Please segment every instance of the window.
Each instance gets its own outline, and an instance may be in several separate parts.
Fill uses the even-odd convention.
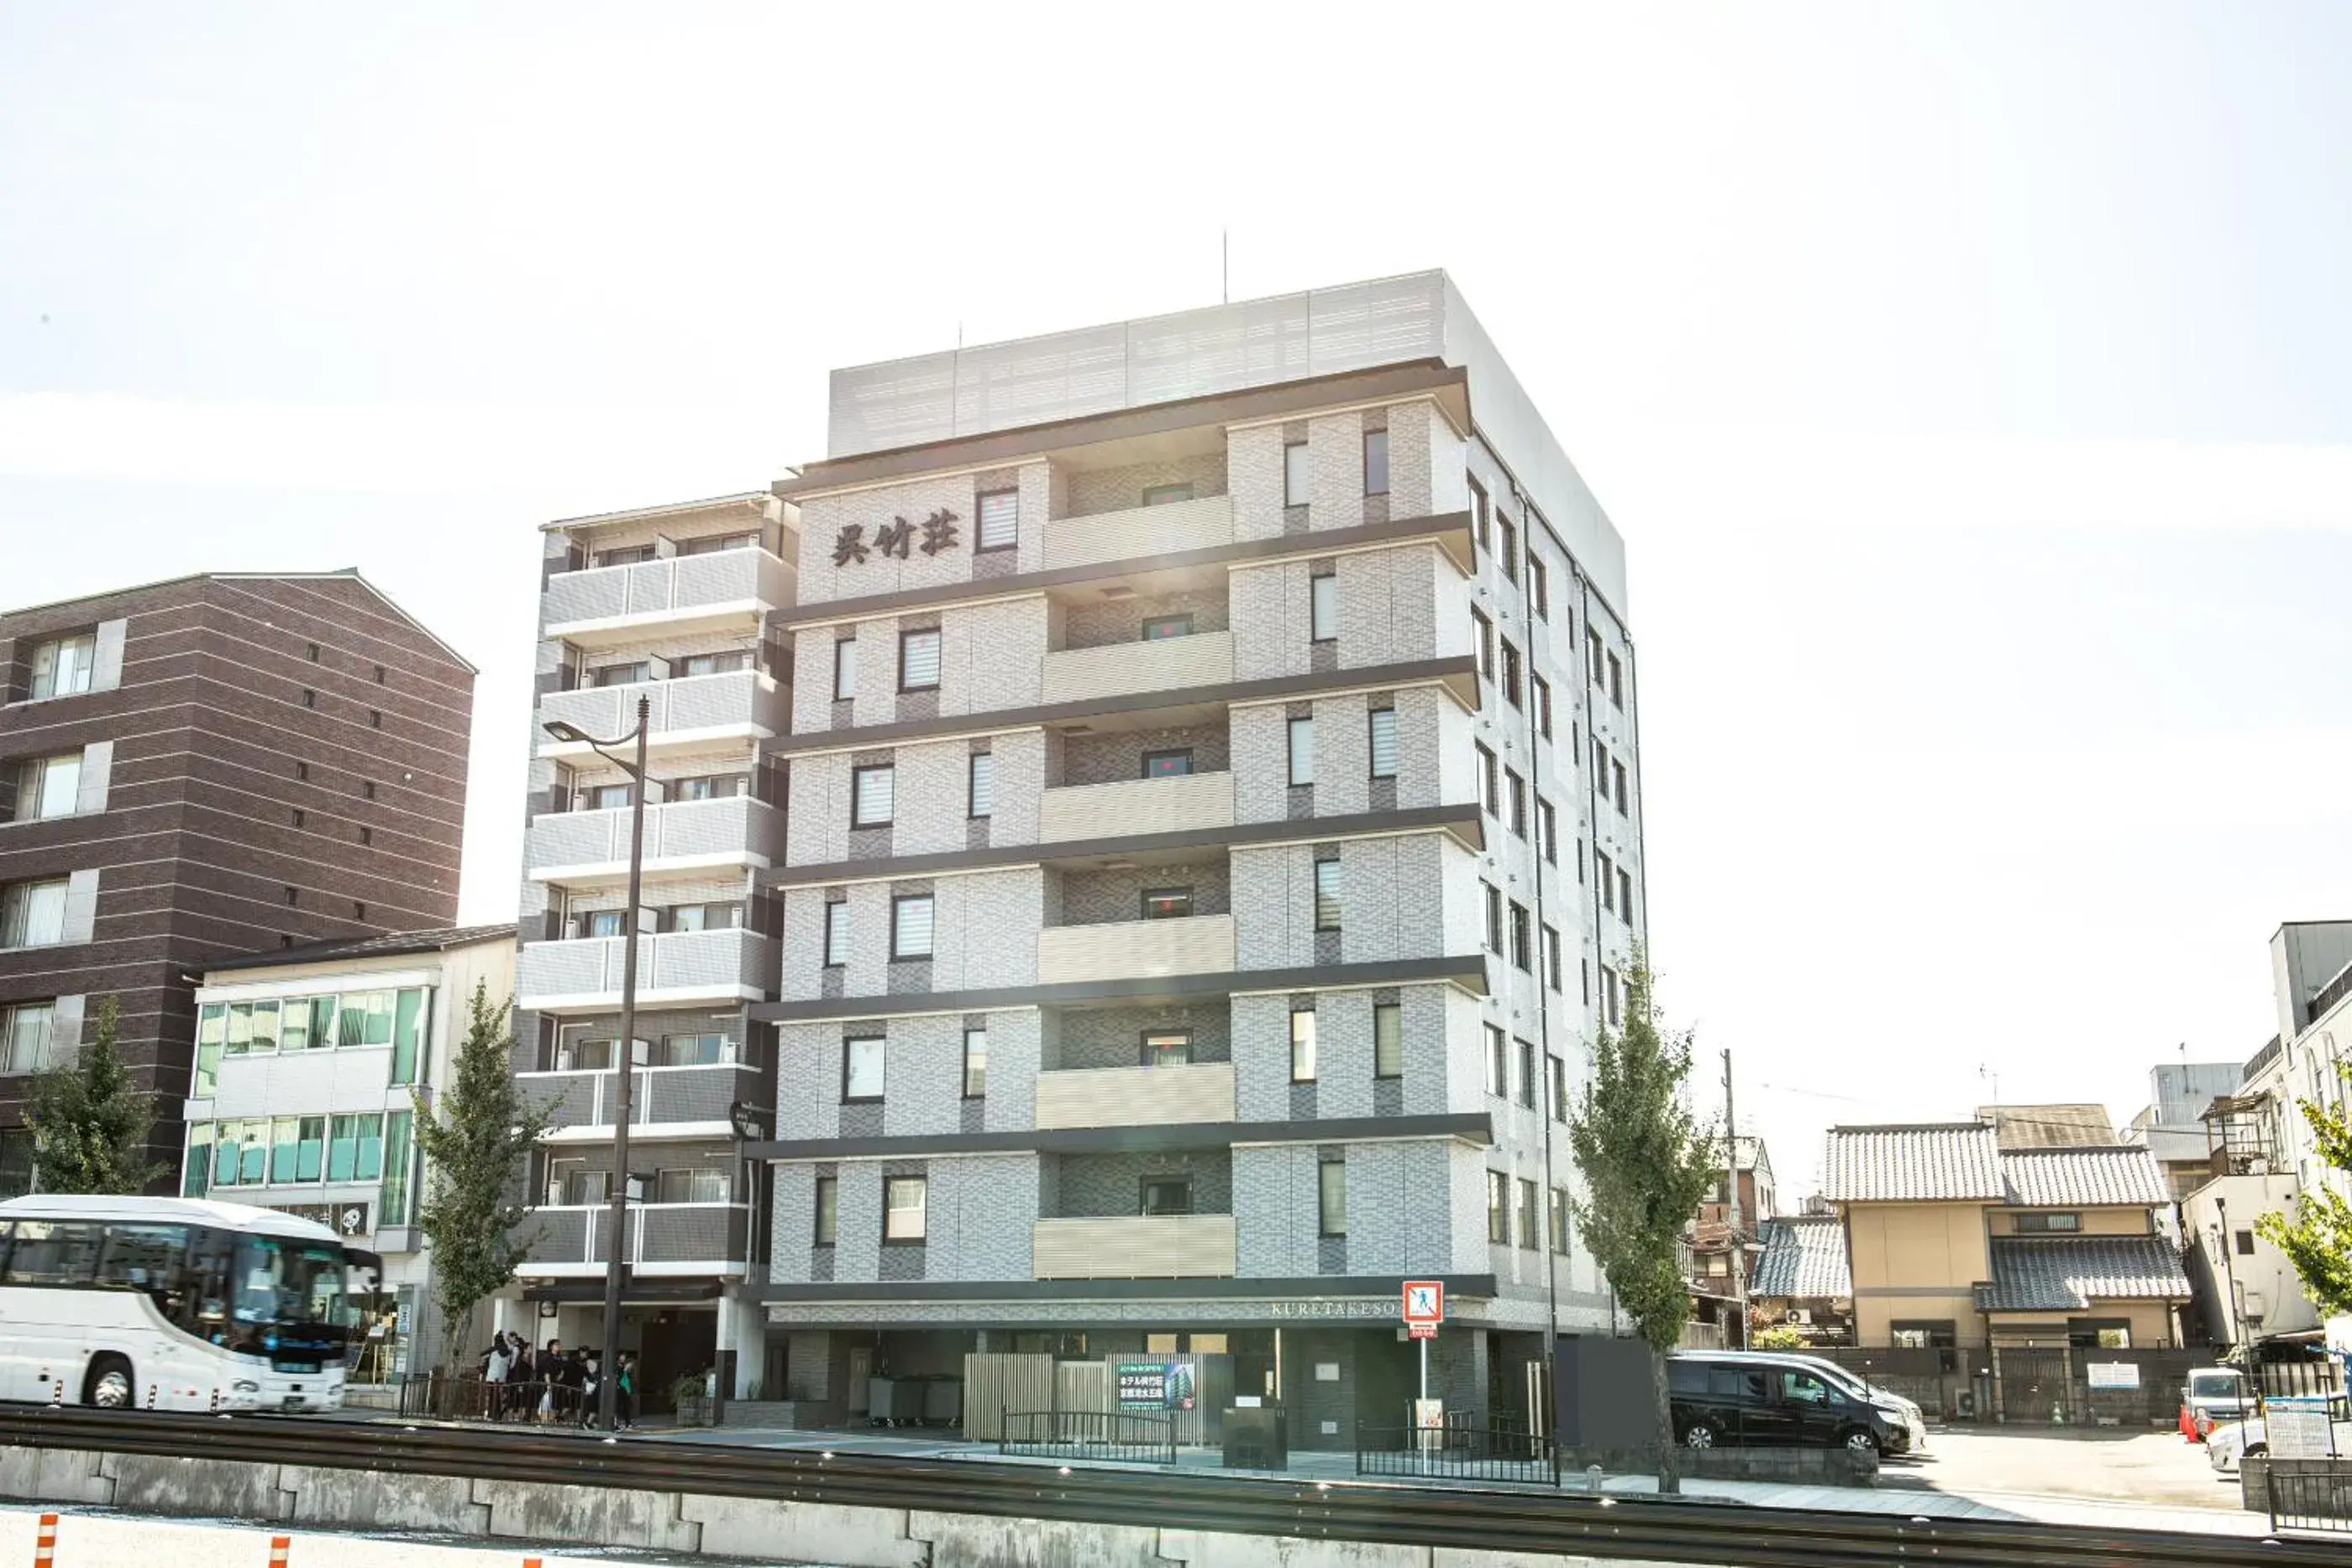
[[[1613,796],[1616,808],[1622,815],[1630,810],[1630,795],[1628,772],[1622,761],[1612,761],[1611,765],[1613,786]]]
[[[1915,1349],[1936,1347],[1951,1348],[1957,1345],[1956,1326],[1954,1320],[1908,1321],[1895,1320],[1890,1325],[1892,1341],[1895,1347]]]
[[[838,1208],[838,1178],[834,1176],[817,1176],[814,1185],[814,1223],[812,1244],[817,1246],[834,1246],[836,1240]]]
[[[1294,1008],[1290,1015],[1291,1081],[1295,1082],[1312,1082],[1317,1077],[1317,1016],[1313,1008]]]
[[[1345,1160],[1328,1159],[1320,1162],[1318,1167],[1318,1234],[1324,1237],[1344,1237],[1347,1233],[1347,1183]]]
[[[1618,912],[1622,919],[1630,925],[1633,922],[1634,913],[1633,883],[1630,873],[1620,867],[1617,877],[1619,893]]]
[[[1510,1179],[1505,1173],[1489,1170],[1486,1174],[1488,1233],[1490,1243],[1507,1246],[1509,1239],[1508,1191]]]
[[[82,757],[79,751],[57,756],[30,759],[23,764],[19,778],[16,813],[19,820],[47,820],[72,815],[75,811],[81,773]]]
[[[1601,971],[1607,1022],[1613,1026],[1622,1022],[1622,998],[1619,977],[1613,968],[1603,965]]]
[[[1190,1030],[1145,1030],[1141,1037],[1140,1059],[1142,1066],[1153,1068],[1189,1065],[1192,1059],[1192,1043]]]
[[[1552,1187],[1549,1195],[1549,1241],[1552,1252],[1562,1254],[1569,1253],[1570,1217],[1569,1195],[1565,1188]]]
[[[971,755],[968,765],[968,816],[974,819],[992,817],[995,784],[992,753],[975,753]]]
[[[1549,801],[1538,799],[1538,838],[1544,859],[1550,863],[1558,865],[1557,839],[1557,820],[1555,809]]]
[[[1376,1078],[1395,1079],[1403,1076],[1404,1064],[1401,1004],[1375,1004],[1373,1010],[1373,1071]]]
[[[1491,549],[1491,507],[1487,492],[1475,478],[1467,481],[1471,504],[1470,510],[1475,542],[1478,548]]]
[[[1532,1179],[1522,1178],[1517,1181],[1518,1196],[1517,1232],[1519,1247],[1528,1249],[1536,1249],[1539,1245],[1538,1198],[1538,1186]]]
[[[899,691],[935,690],[940,685],[941,632],[936,628],[901,632],[899,659]]]
[[[1548,739],[1553,736],[1552,692],[1549,683],[1540,676],[1530,673],[1529,681],[1539,733]]]
[[[1549,988],[1558,992],[1563,988],[1563,973],[1559,935],[1556,929],[1546,925],[1542,929],[1545,978]]]
[[[54,1029],[55,1006],[52,1002],[22,1002],[0,1008],[0,1074],[26,1074],[42,1071],[49,1068]]]
[[[1548,570],[1542,559],[1530,549],[1527,557],[1529,595],[1534,615],[1539,620],[1549,620],[1549,578]]]
[[[1521,658],[1518,649],[1506,638],[1500,642],[1502,681],[1502,688],[1507,700],[1514,706],[1522,706],[1521,685]]]
[[[1311,786],[1314,782],[1313,718],[1298,717],[1288,720],[1288,782],[1292,787]]]
[[[1531,950],[1529,915],[1525,906],[1514,902],[1509,906],[1509,956],[1514,967],[1525,971],[1532,972],[1533,959]]]
[[[1588,626],[1588,662],[1591,683],[1597,687],[1604,685],[1604,646],[1599,632]]]
[[[853,812],[852,826],[857,828],[886,825],[892,821],[894,808],[895,771],[891,764],[863,766],[853,769]]]
[[[1303,507],[1308,505],[1310,489],[1309,447],[1304,441],[1286,444],[1284,451],[1285,507]]]
[[[1190,748],[1144,752],[1141,758],[1141,778],[1153,779],[1188,776],[1192,773],[1193,754]]]
[[[1193,890],[1190,886],[1145,889],[1140,895],[1142,919],[1157,919],[1185,918],[1193,914]]]
[[[1489,884],[1483,884],[1486,904],[1485,911],[1486,945],[1489,950],[1499,956],[1504,952],[1502,898],[1498,890]]]
[[[737,650],[683,655],[670,662],[670,678],[684,678],[740,672],[751,668],[751,656],[747,651]]]
[[[1153,1176],[1142,1178],[1139,1184],[1139,1209],[1143,1216],[1181,1216],[1192,1213],[1192,1185],[1190,1176]]]
[[[719,553],[731,550],[752,548],[756,541],[756,536],[748,532],[678,540],[675,547],[680,556],[692,556]]]
[[[1314,865],[1314,900],[1315,929],[1318,931],[1339,931],[1341,925],[1341,862],[1336,858],[1317,861]]]
[[[1370,710],[1370,776],[1374,778],[1396,778],[1398,770],[1398,749],[1396,713],[1392,707]]]
[[[626,808],[632,804],[633,784],[605,784],[588,787],[582,793],[585,810],[614,810]]]
[[[844,1040],[844,1079],[843,1098],[845,1103],[879,1102],[884,1097],[886,1078],[887,1039],[877,1037],[849,1037]]]
[[[1536,1047],[1530,1041],[1522,1039],[1517,1042],[1517,1070],[1516,1087],[1517,1103],[1523,1107],[1532,1109],[1536,1104],[1538,1077]]]
[[[1383,429],[1363,432],[1364,493],[1367,497],[1387,495],[1390,490],[1388,431]]]
[[[694,933],[740,928],[742,922],[742,907],[740,903],[711,903],[673,906],[663,924],[663,929],[675,933]]]
[[[1498,1026],[1488,1024],[1484,1026],[1486,1046],[1486,1092],[1493,1097],[1506,1100],[1508,1096],[1508,1060],[1507,1043],[1503,1031]]]
[[[305,688],[301,691],[300,698],[303,707],[315,709],[316,706],[316,692],[312,689]]]
[[[729,1042],[724,1033],[693,1033],[665,1035],[652,1053],[651,1066],[679,1067],[717,1065],[727,1060]]]
[[[1610,790],[1609,771],[1610,758],[1606,747],[1596,734],[1591,742],[1593,778],[1593,787],[1604,800],[1608,799]]]
[[[1475,649],[1479,672],[1483,678],[1493,680],[1495,673],[1494,636],[1492,624],[1484,614],[1473,609],[1472,615],[1475,638]]]
[[[1140,640],[1148,641],[1165,640],[1193,635],[1194,617],[1190,612],[1146,618],[1140,622]]]
[[[363,825],[359,830],[359,841],[363,847],[372,844],[373,839],[373,831],[371,827]]]
[[[1551,1117],[1555,1122],[1565,1123],[1570,1119],[1570,1096],[1565,1061],[1557,1057],[1549,1057],[1547,1061],[1549,1073]]]
[[[1499,517],[1497,520],[1500,543],[1496,552],[1497,559],[1506,580],[1516,583],[1518,580],[1517,557],[1517,529],[1507,517]]]
[[[644,683],[648,679],[649,666],[645,660],[598,666],[591,671],[591,685],[597,688],[607,688]]]
[[[1142,504],[1146,507],[1182,503],[1194,499],[1194,486],[1189,482],[1177,482],[1148,486],[1142,492]]]
[[[383,1117],[376,1114],[361,1115],[338,1115],[331,1118],[326,1150],[326,1180],[337,1181],[378,1179],[382,1175]]]
[[[931,894],[895,896],[893,900],[892,956],[894,960],[929,958],[933,956],[934,928],[934,902]]]
[[[847,964],[849,953],[849,904],[845,900],[835,900],[824,904],[824,966],[840,967]]]
[[[926,1238],[927,1179],[919,1176],[886,1177],[883,1240],[887,1243],[920,1242]]]
[[[0,948],[36,947],[64,943],[68,879],[59,878],[35,882],[16,883],[0,890]]]
[[[2015,1230],[2021,1234],[2077,1232],[2080,1228],[2080,1214],[2073,1212],[2050,1212],[2046,1213],[2021,1213],[2015,1217]]]
[[[976,552],[1013,549],[1018,542],[1019,495],[1016,488],[979,493],[976,499],[978,516],[975,546]]]
[[[962,1097],[972,1099],[982,1098],[985,1094],[988,1054],[988,1031],[983,1028],[965,1030],[963,1040]]]
[[[833,697],[837,702],[852,700],[856,694],[857,662],[857,642],[854,635],[839,637],[835,643]]]
[[[1339,613],[1336,574],[1325,573],[1310,577],[1310,639],[1318,643],[1337,640]]]
[[[1614,914],[1616,907],[1616,890],[1612,862],[1608,855],[1596,848],[1595,854],[1599,895],[1604,910]]]
[[[1526,838],[1528,831],[1527,792],[1525,780],[1514,771],[1505,769],[1507,785],[1510,830],[1515,836]]]
[[[1613,653],[1607,655],[1608,686],[1612,705],[1622,710],[1623,706],[1622,669],[1618,658]]]
[[[2233,1232],[2235,1253],[2239,1256],[2252,1256],[2255,1250],[2254,1244],[2254,1232],[2245,1229],[2238,1229]]]
[[[35,699],[81,694],[90,689],[95,660],[95,636],[91,632],[49,640],[35,646],[30,696]]]
[[[308,781],[310,778],[310,766],[308,762],[302,761],[297,761],[295,765],[295,776],[298,781]]]
[[[1482,744],[1473,743],[1476,746],[1483,805],[1487,814],[1499,818],[1501,811],[1501,792],[1498,762],[1495,754]]]
[[[667,800],[679,802],[712,800],[747,796],[750,791],[750,775],[742,773],[730,773],[684,778],[672,781],[667,789]]]
[[[598,567],[636,564],[651,561],[656,559],[654,547],[650,544],[625,547],[616,547],[597,551],[594,559]]]
[[[362,793],[365,800],[373,800],[377,799],[377,783],[373,780],[367,780],[362,782]]]
[[[656,1171],[652,1201],[664,1204],[692,1203],[724,1203],[730,1199],[727,1174],[719,1169],[685,1167],[660,1169]]]

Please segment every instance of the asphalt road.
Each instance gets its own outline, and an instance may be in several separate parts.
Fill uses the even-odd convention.
[[[2062,1428],[1942,1428],[1930,1433],[1927,1456],[1915,1462],[1893,1462],[1883,1472],[1884,1487],[1917,1486],[1969,1497],[2015,1494],[2240,1512],[2241,1501],[2237,1480],[2215,1479],[2203,1448],[2171,1432],[2083,1431]]]

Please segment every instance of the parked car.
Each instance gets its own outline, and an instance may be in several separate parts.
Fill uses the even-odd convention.
[[[1755,1360],[1759,1362],[1801,1363],[1820,1372],[1825,1378],[1852,1396],[1877,1405],[1892,1405],[1901,1410],[1909,1437],[1906,1452],[1924,1452],[1927,1440],[1923,1407],[1915,1401],[1870,1382],[1867,1378],[1831,1359],[1801,1352],[1712,1351],[1706,1354],[1711,1358],[1720,1360]]]
[[[2212,1427],[2204,1437],[2209,1461],[2217,1477],[2232,1477],[2239,1472],[2242,1458],[2268,1453],[2268,1423],[2260,1416],[2243,1420],[2231,1420]],[[2338,1456],[2352,1455],[2352,1424],[2343,1397],[2328,1402],[2334,1450]]]
[[[1675,1441],[1700,1450],[1719,1446],[1837,1447],[1878,1457],[1905,1453],[1911,1435],[1900,1407],[1849,1392],[1803,1358],[1760,1353],[1685,1352],[1673,1355],[1668,1365],[1669,1401]]]
[[[2242,1421],[2260,1408],[2257,1392],[2242,1371],[2232,1367],[2215,1365],[2192,1368],[2183,1393],[2183,1406],[2197,1435],[2204,1437],[2220,1425]]]

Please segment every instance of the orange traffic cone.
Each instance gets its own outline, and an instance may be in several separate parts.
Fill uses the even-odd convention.
[[[2200,1440],[2191,1409],[2185,1404],[2180,1406],[2179,1419],[2179,1429],[2186,1440],[2193,1443]]]
[[[269,1568],[288,1568],[290,1537],[280,1535],[272,1537],[270,1548]]]
[[[39,1516],[38,1528],[34,1562],[35,1568],[50,1568],[53,1563],[58,1516],[53,1513],[46,1513]]]

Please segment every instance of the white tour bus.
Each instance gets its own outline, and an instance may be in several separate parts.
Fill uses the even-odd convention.
[[[381,1272],[380,1259],[344,1246],[331,1228],[285,1213],[230,1203],[163,1197],[37,1195],[0,1203],[0,1399],[126,1408],[317,1411],[341,1407],[349,1334],[345,1270],[353,1267]]]

